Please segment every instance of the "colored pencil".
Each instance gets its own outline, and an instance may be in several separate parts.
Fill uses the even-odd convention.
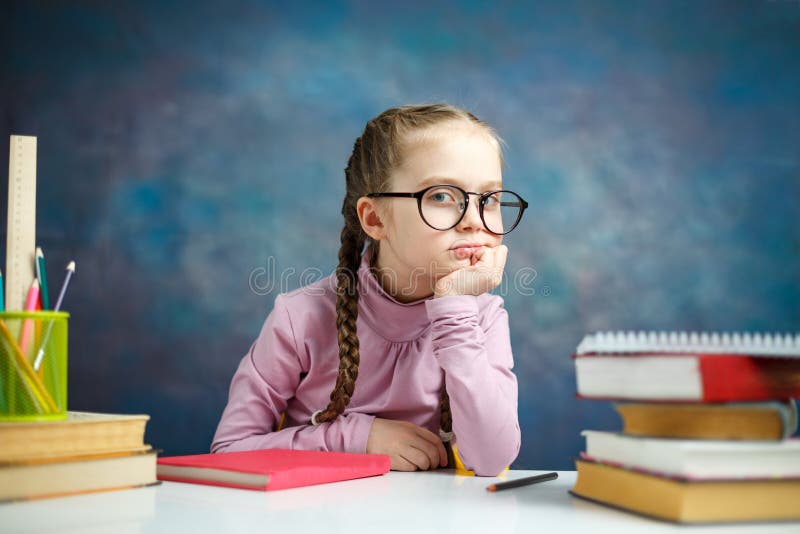
[[[554,472],[553,472],[532,476],[504,482],[492,484],[487,486],[487,490],[492,492],[534,484],[558,478],[558,474]]]
[[[61,307],[64,296],[70,282],[72,276],[75,270],[75,262],[71,261],[68,265],[66,269],[67,272],[65,278],[58,296],[56,304],[53,311],[59,311]]]
[[[28,293],[25,308],[25,312],[32,312],[36,310],[37,302],[39,298],[39,283],[38,279],[34,279]],[[31,319],[24,319],[20,340],[20,349],[23,355],[26,354],[32,331],[33,323]]]
[[[50,308],[49,295],[44,257],[41,247],[36,247],[36,268],[37,278],[39,279],[41,300],[43,310],[47,310]]]
[[[75,262],[71,260],[66,269],[67,272],[58,297],[55,305],[53,311],[60,311],[64,296],[73,274],[75,270]],[[45,347],[49,339],[54,321],[50,321],[42,342],[35,359],[33,366],[34,371],[38,371],[44,356]]]
[[[0,335],[5,339],[6,347],[11,353],[11,360],[15,367],[21,378],[20,383],[25,387],[30,398],[39,413],[58,413],[58,407],[52,398],[39,377],[34,371],[17,344],[4,321],[0,321]]]
[[[0,410],[3,413],[9,413],[8,406],[5,400],[6,395],[2,390],[2,382],[0,379],[0,404],[1,402]],[[3,283],[2,272],[0,269],[0,312],[4,310],[4,298]]]

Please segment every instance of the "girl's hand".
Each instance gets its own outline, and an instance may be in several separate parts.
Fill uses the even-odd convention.
[[[447,454],[441,439],[436,435],[428,430],[409,422],[375,418],[369,433],[366,452],[373,454],[388,454],[391,459],[391,470],[406,471],[427,470],[447,466]]]
[[[460,268],[439,279],[436,283],[434,291],[434,298],[455,295],[471,295],[478,296],[497,287],[501,282],[508,251],[507,245],[499,245],[495,247],[481,247],[470,259],[471,266]]]

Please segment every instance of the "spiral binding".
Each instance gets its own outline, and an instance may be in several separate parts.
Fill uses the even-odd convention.
[[[800,357],[800,333],[793,334],[767,333],[712,332],[620,331],[614,331],[592,333],[583,338],[576,350],[576,354],[605,353],[640,353],[644,352],[665,353],[714,353]]]

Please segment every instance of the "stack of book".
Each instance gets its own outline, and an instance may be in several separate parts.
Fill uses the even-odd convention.
[[[663,333],[599,333],[584,337],[574,356],[578,398],[612,400],[623,421],[623,432],[583,431],[587,448],[576,461],[577,481],[571,493],[599,503],[669,521],[693,523],[718,522],[800,520],[800,439],[790,437],[798,426],[798,412],[793,398],[800,397],[800,336]]]
[[[60,496],[128,488],[156,484],[156,454],[149,445],[144,444],[144,431],[149,415],[119,415],[82,412],[68,412],[68,419],[61,421],[26,422],[0,422],[0,502]]]

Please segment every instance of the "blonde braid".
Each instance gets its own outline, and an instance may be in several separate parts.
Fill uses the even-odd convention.
[[[358,269],[361,259],[361,250],[366,239],[346,225],[341,234],[341,245],[339,253],[339,262],[336,273],[337,281],[336,318],[340,362],[336,384],[330,396],[330,402],[325,410],[319,413],[314,420],[318,423],[331,421],[341,414],[349,403],[354,391],[360,359],[359,346],[356,324],[358,313]]]

